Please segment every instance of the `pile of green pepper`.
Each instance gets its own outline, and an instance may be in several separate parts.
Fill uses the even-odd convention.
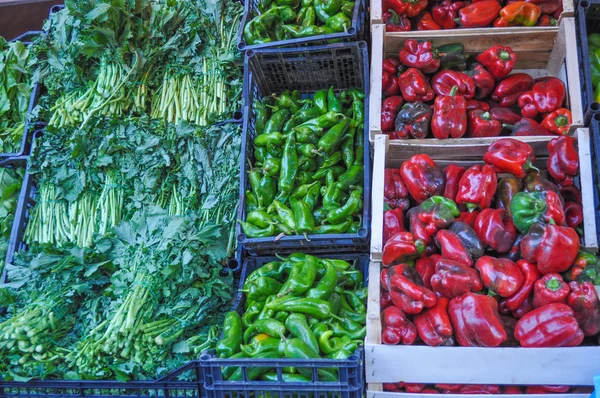
[[[267,43],[271,42],[326,34],[346,32],[351,27],[355,6],[355,2],[344,0],[261,0],[258,5],[259,14],[245,24],[244,31],[244,37],[246,44],[251,45]]]
[[[266,237],[280,235],[337,234],[358,232],[362,223],[364,164],[364,143],[363,134],[364,112],[364,93],[357,89],[350,89],[336,94],[333,87],[319,91],[312,98],[302,99],[297,91],[264,97],[261,101],[255,100],[253,106],[255,115],[254,163],[250,168],[248,177],[251,189],[246,191],[246,221],[238,220],[245,235],[250,238]]]
[[[367,291],[363,283],[363,273],[344,260],[318,258],[307,254],[295,253],[284,259],[267,263],[248,276],[242,290],[246,296],[244,313],[240,316],[235,310],[225,316],[222,339],[217,344],[216,351],[218,358],[279,358],[302,359],[321,358],[344,359],[353,354],[366,336],[366,305]],[[282,380],[293,382],[312,382],[312,370],[308,368],[285,368]],[[277,374],[273,368],[253,367],[246,370],[249,380],[277,381]],[[318,370],[319,381],[338,381],[338,376],[336,368],[324,368]],[[242,368],[231,366],[222,369],[225,380],[242,380]]]

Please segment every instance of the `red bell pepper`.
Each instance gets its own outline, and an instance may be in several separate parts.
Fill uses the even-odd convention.
[[[436,296],[450,298],[458,297],[469,292],[479,292],[484,288],[480,276],[476,270],[460,262],[442,258],[436,264],[435,272],[431,278],[431,286]]]
[[[430,12],[424,10],[415,18],[416,26],[416,30],[420,31],[439,30],[443,30],[434,20]]]
[[[559,0],[524,0],[530,3],[537,5],[539,7],[542,14],[552,14],[556,12],[560,8],[562,8],[562,2]],[[510,4],[520,0],[507,0],[505,4]]]
[[[429,346],[450,346],[454,345],[452,326],[448,314],[449,299],[444,297],[438,297],[435,306],[420,313],[415,316],[414,321],[418,336]]]
[[[511,314],[515,319],[519,319],[521,318],[530,312],[534,310],[532,303],[532,297],[530,296],[531,297],[527,297],[521,306]]]
[[[426,385],[425,384],[413,383],[405,383],[405,389],[407,393],[422,393],[425,389]]]
[[[432,132],[435,138],[439,139],[456,138],[460,138],[465,134],[467,126],[466,101],[464,97],[455,95],[457,88],[455,85],[448,96],[442,95],[438,96],[435,100],[431,126]]]
[[[475,268],[479,271],[483,283],[489,290],[502,297],[509,297],[516,293],[523,284],[524,280],[524,276],[514,262],[505,258],[496,258],[489,256],[483,256],[476,261]]]
[[[467,107],[467,111],[481,110],[485,112],[491,111],[490,110],[490,105],[485,102],[478,100],[470,99],[466,101]]]
[[[417,203],[420,203],[432,196],[443,194],[445,183],[445,177],[443,172],[431,158],[425,154],[413,155],[409,160],[404,162],[401,167],[401,172],[402,178],[410,194]]]
[[[488,249],[494,250],[499,253],[504,253],[510,250],[515,239],[516,239],[517,231],[511,219],[508,215],[505,210],[499,209],[485,209],[480,212],[476,219],[473,227],[482,244]]]
[[[395,126],[395,121],[396,117],[404,102],[403,97],[398,95],[399,96],[392,96],[384,99],[382,104],[381,119],[381,131],[390,131],[394,130]]]
[[[428,105],[420,102],[413,102],[411,103],[406,103],[400,110],[396,119],[395,130],[393,135],[397,139],[403,139],[411,137],[418,139],[424,138],[428,135],[432,111]]]
[[[476,89],[475,83],[471,77],[464,73],[452,70],[444,70],[438,72],[431,80],[431,87],[438,96],[450,96],[453,91],[453,87],[457,87],[455,95],[463,96],[466,99],[470,99],[474,97]]]
[[[393,305],[393,303],[389,291],[383,289],[383,285],[380,294],[380,306],[381,310],[382,310]]]
[[[514,294],[507,298],[502,299],[500,302],[500,312],[505,314],[517,311],[525,302],[530,296],[534,288],[534,285],[541,275],[537,269],[536,264],[528,262],[524,260],[518,260],[516,265],[524,276],[524,280],[521,286]]]
[[[537,308],[554,303],[561,303],[566,304],[567,298],[570,292],[570,288],[559,274],[550,273],[545,275],[535,283],[534,288],[533,307]]]
[[[551,1],[555,1],[559,3],[559,7],[552,15],[553,18],[557,20],[558,20],[561,18],[563,11],[563,6],[562,1],[558,0],[553,0]]]
[[[566,347],[580,345],[584,338],[584,335],[575,318],[573,310],[565,304],[554,303],[536,309],[523,316],[518,322],[515,329],[515,336],[521,346],[526,347]]]
[[[559,135],[567,135],[569,130],[572,123],[572,114],[568,109],[560,108],[556,110],[545,116],[541,124],[542,127],[546,129],[552,133]]]
[[[578,174],[579,168],[579,159],[576,140],[574,137],[562,136],[552,139],[548,144],[549,156],[547,162],[547,168],[549,173],[556,182],[563,186],[573,185],[573,178]]]
[[[400,14],[396,13],[392,8],[387,11],[382,13],[382,19],[386,26],[386,32],[403,32],[411,30],[411,23],[405,14]]]
[[[502,128],[502,126],[500,122],[492,118],[490,113],[482,110],[474,110],[468,112],[468,118],[467,137],[495,137],[500,135]]]
[[[457,27],[457,21],[456,23],[457,16],[458,11],[466,6],[465,2],[448,0],[444,0],[433,7],[431,12],[434,20],[438,25],[444,29],[453,29]]]
[[[564,275],[566,280],[570,281],[585,282],[591,282],[595,285],[600,285],[600,259],[592,254],[584,252],[579,252],[572,266]]]
[[[403,48],[399,52],[399,58],[402,64],[403,64],[410,68],[414,68],[422,70],[423,72],[427,74],[435,72],[440,67],[440,60],[438,56],[434,51],[431,41],[420,41],[412,39],[409,39],[405,41]]]
[[[382,3],[383,10],[388,10],[392,9],[399,14],[406,14],[410,18],[414,17],[420,12],[428,6],[428,0],[416,0],[412,1],[406,0],[383,0],[383,5]]]
[[[405,210],[410,206],[410,202],[408,198],[409,194],[403,180],[399,169],[385,169],[384,176],[384,203],[391,209],[399,208]]]
[[[536,26],[549,27],[558,25],[558,21],[553,17],[545,14],[541,16],[536,24]]]
[[[478,63],[471,64],[470,70],[465,71],[466,74],[470,76],[473,80],[475,84],[476,90],[474,98],[481,100],[489,97],[493,93],[495,86],[495,82],[494,78],[490,72],[482,65]]]
[[[394,264],[411,260],[417,258],[425,250],[425,243],[419,239],[415,239],[410,232],[400,232],[389,238],[383,249],[382,262],[385,267],[388,267]]]
[[[411,232],[416,239],[420,239],[427,243],[431,241],[432,236],[440,229],[446,228],[450,226],[460,214],[459,209],[453,201],[444,197],[438,196],[434,196],[421,203],[420,206],[412,208],[408,213]]]
[[[540,136],[551,135],[552,133],[541,126],[539,123],[532,119],[527,118],[523,118],[513,126],[506,125],[504,126],[512,129],[511,135],[516,136]]]
[[[566,90],[564,84],[560,79],[551,77],[544,81],[540,81],[534,84],[532,90],[524,93],[519,97],[518,104],[521,109],[521,113],[523,117],[532,118],[536,118],[539,113],[549,113],[561,108],[566,96]]]
[[[455,165],[456,164],[449,164],[444,170],[445,175],[446,183],[443,196],[449,199],[454,201],[456,197],[458,190],[458,186],[460,179],[464,173],[466,169],[464,167]]]
[[[574,202],[581,205],[582,203],[582,198],[581,191],[576,186],[572,185],[570,186],[561,186],[560,188],[560,192],[563,198],[565,203],[570,202]]]
[[[441,250],[443,258],[456,261],[471,267],[473,266],[473,260],[468,248],[456,233],[449,230],[440,230],[435,237],[436,244]]]
[[[425,287],[432,290],[431,281],[431,277],[435,272],[435,268],[437,263],[442,257],[438,254],[433,254],[427,257],[422,257],[417,260],[415,265],[415,269],[421,277],[423,281]]]
[[[508,338],[498,312],[498,304],[496,300],[489,296],[471,293],[468,293],[460,297],[453,298],[450,302],[448,311],[454,331],[454,335],[456,340],[459,345],[469,347],[498,347]]]
[[[469,5],[459,10],[459,20],[462,27],[467,28],[472,28],[485,27],[489,25],[497,18],[502,7],[500,5],[497,0],[484,0]]]
[[[482,209],[489,208],[494,197],[497,185],[497,177],[496,173],[492,167],[488,165],[472,165],[462,176],[459,183],[459,189],[456,198],[456,203],[460,205],[465,204],[470,211],[478,208]]]
[[[404,312],[412,315],[420,313],[426,308],[430,308],[434,306],[436,302],[436,297],[434,293],[425,287],[421,278],[414,268],[406,264],[400,264],[389,268],[387,285],[394,304]]]
[[[501,80],[508,76],[514,68],[517,58],[517,56],[510,47],[500,45],[496,45],[489,48],[485,51],[477,55],[476,58],[477,62],[483,65],[496,80]]]
[[[409,68],[398,77],[398,85],[400,88],[402,95],[407,102],[428,102],[434,99],[435,94],[430,85],[426,77],[421,70],[414,68]]]
[[[529,169],[536,169],[532,164],[535,160],[533,148],[525,142],[509,138],[504,138],[493,143],[489,146],[483,159],[486,163],[490,165],[499,173],[509,173],[520,179],[525,178]]]
[[[462,222],[468,225],[472,228],[474,227],[474,224],[477,217],[480,213],[480,211],[476,210],[472,211],[461,212],[461,216],[457,219],[456,218],[456,222]]]
[[[534,80],[530,75],[523,73],[515,73],[502,80],[496,87],[491,97],[492,100],[499,103],[503,107],[510,107],[517,104],[519,97],[525,92],[531,89],[534,84]]]
[[[407,345],[413,344],[417,336],[417,332],[415,326],[399,308],[395,306],[386,307],[381,313],[382,327],[382,343],[388,345],[394,345],[398,344]]]
[[[405,232],[403,221],[403,211],[400,207],[395,209],[389,210],[384,212],[383,223],[383,245],[385,246],[386,243],[391,237],[400,232]]]
[[[570,293],[567,299],[567,303],[574,312],[576,318],[585,336],[593,336],[600,333],[600,301],[594,286],[591,282],[585,282],[579,283],[575,281],[569,283]]]
[[[383,60],[382,81],[382,91],[385,96],[394,96],[400,94],[400,88],[397,83],[397,76],[402,67],[402,65],[398,59],[393,57],[391,58],[387,58]]]
[[[580,234],[580,226],[583,221],[583,209],[581,205],[577,203],[573,202],[566,202],[564,208],[565,217],[566,225],[574,229]]]
[[[528,261],[536,262],[539,271],[543,274],[564,272],[572,265],[578,253],[579,247],[579,238],[575,230],[571,228],[548,224],[537,223],[530,227],[529,231],[523,239],[521,243],[521,250],[523,258]]]
[[[514,125],[521,121],[522,117],[509,108],[498,107],[490,108],[490,115],[496,120],[497,120],[504,125]]]
[[[535,25],[541,14],[540,8],[537,5],[523,1],[516,1],[505,6],[500,12],[500,17],[494,21],[494,27],[523,26],[531,27]]]
[[[456,394],[482,394],[480,395],[500,394],[501,392],[500,386],[496,385],[461,385],[459,389],[451,393]]]
[[[551,385],[551,386],[536,385],[534,386],[528,386],[525,391],[525,394],[543,394],[541,395],[553,394],[566,393],[570,391],[570,386]]]
[[[518,386],[514,386],[510,385],[511,386],[503,386],[502,389],[502,393],[505,394],[515,394],[513,395],[519,394],[523,394],[523,390],[522,388]]]

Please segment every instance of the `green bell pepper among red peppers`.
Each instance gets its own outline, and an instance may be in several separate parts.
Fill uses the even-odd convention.
[[[522,233],[527,233],[532,225],[540,222],[551,223],[558,225],[563,225],[565,221],[565,215],[563,209],[562,200],[559,195],[552,191],[543,191],[541,192],[522,192],[518,193],[512,198],[510,206],[515,226]]]
[[[595,255],[584,252],[579,252],[571,268],[566,272],[563,275],[567,281],[587,282],[591,282],[595,285],[600,284],[600,260]]]

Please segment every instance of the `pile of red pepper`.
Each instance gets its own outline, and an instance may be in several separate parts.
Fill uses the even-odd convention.
[[[563,9],[561,0],[529,0],[525,1],[515,0],[480,0],[464,1],[442,0],[431,2],[427,0],[383,0],[383,20],[386,25],[386,32],[402,32],[414,30],[440,30],[445,29],[468,28],[523,26],[556,26]]]
[[[383,383],[384,391],[430,394],[484,394],[482,395],[496,394],[561,394],[569,392],[575,394],[588,394],[593,392],[593,387],[576,387],[556,385],[534,385],[528,386],[506,385],[502,386],[496,385],[478,385],[456,384],[439,384],[431,385],[399,382],[397,383]]]
[[[545,347],[574,346],[581,344],[585,336],[600,334],[600,302],[593,285],[600,283],[597,257],[580,250],[578,229],[583,220],[580,191],[572,184],[579,166],[575,138],[560,136],[549,141],[547,169],[554,182],[534,166],[535,156],[530,145],[512,138],[501,139],[490,145],[483,159],[485,163],[466,168],[451,164],[443,170],[426,154],[415,155],[401,165],[400,169],[386,169],[384,195],[387,209],[384,214],[383,249],[381,278],[382,340],[384,344],[411,344],[419,342],[432,346],[449,345],[495,347],[500,346]]]
[[[431,42],[408,39],[397,57],[383,59],[382,83],[383,99],[381,115],[381,130],[392,139],[425,138],[432,135],[438,139],[469,137],[493,137],[503,135],[525,136],[540,135],[566,135],[572,123],[571,111],[563,107],[566,97],[565,85],[560,79],[553,77],[544,77],[536,79],[525,73],[512,73],[517,57],[510,47],[496,45],[477,55],[474,62],[468,63],[463,44],[450,44],[435,48]],[[494,0],[486,0],[472,5],[483,4]]]

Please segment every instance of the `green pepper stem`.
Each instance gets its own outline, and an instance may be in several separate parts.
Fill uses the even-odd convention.
[[[510,59],[510,53],[507,51],[503,50],[499,52],[499,58],[502,60],[506,61]]]
[[[454,97],[458,91],[458,87],[457,86],[453,86],[450,92],[449,96]]]
[[[567,117],[561,115],[556,118],[555,121],[554,120],[556,126],[560,127],[564,126],[568,124],[568,120]]]
[[[546,284],[546,288],[550,289],[548,290],[557,291],[561,286],[561,282],[556,278],[551,278]]]

